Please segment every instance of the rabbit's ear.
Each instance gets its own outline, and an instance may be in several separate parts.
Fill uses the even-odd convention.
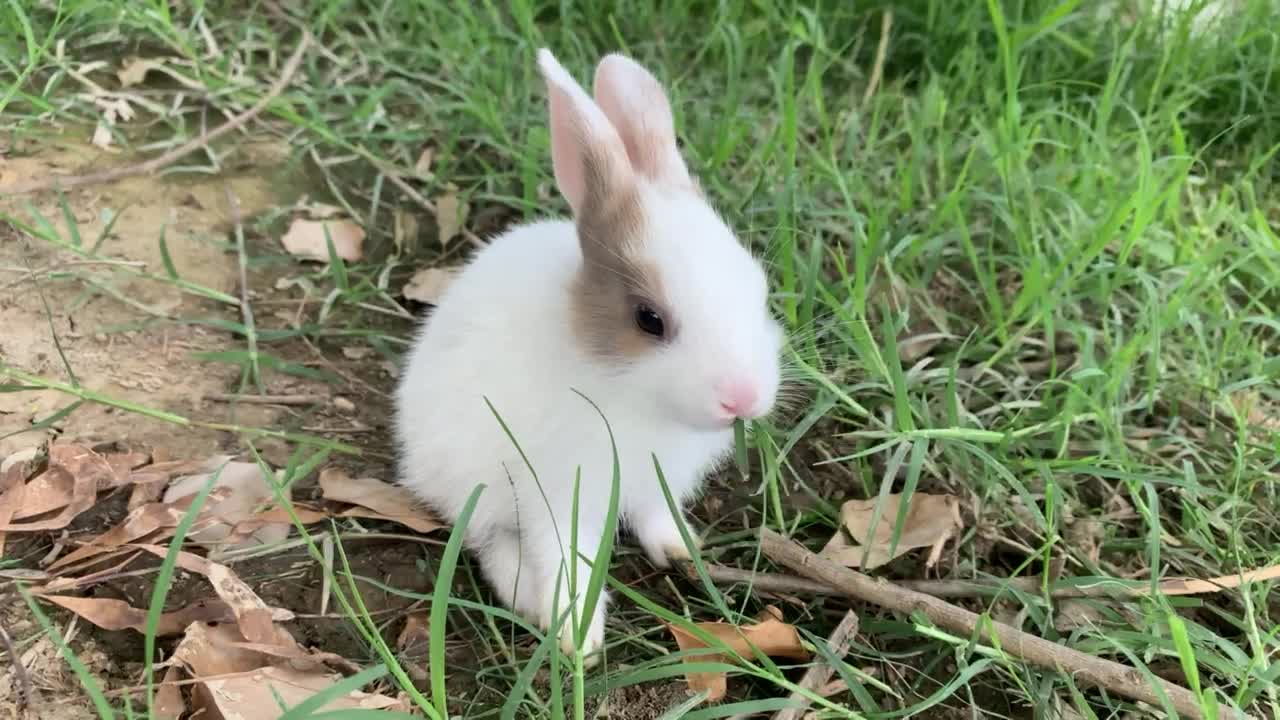
[[[553,167],[557,185],[576,215],[581,215],[585,207],[605,205],[627,186],[632,177],[625,147],[609,120],[594,101],[559,63],[550,51],[544,48],[537,52],[537,62],[548,89]]]
[[[677,147],[672,111],[662,85],[650,72],[634,61],[620,54],[610,54],[601,60],[596,69],[593,90],[596,101],[621,138],[633,170],[656,183],[676,185],[691,185],[690,175]]]

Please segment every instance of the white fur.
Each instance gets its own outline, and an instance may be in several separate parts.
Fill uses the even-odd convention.
[[[464,537],[502,601],[546,629],[569,604],[552,605],[557,577],[568,555],[574,480],[581,471],[578,551],[587,558],[595,558],[608,509],[613,461],[608,431],[598,412],[575,389],[597,404],[612,428],[621,469],[619,505],[623,520],[656,565],[688,554],[658,482],[652,458],[656,454],[673,495],[682,505],[695,496],[706,474],[725,458],[732,445],[732,431],[719,416],[716,385],[727,377],[749,377],[760,389],[759,415],[770,410],[777,389],[780,330],[768,312],[765,272],[708,206],[693,193],[638,178],[648,230],[641,248],[658,272],[679,330],[672,342],[639,361],[606,360],[591,354],[574,333],[572,292],[583,257],[572,221],[544,221],[516,227],[477,253],[444,294],[415,339],[397,395],[396,432],[401,451],[399,480],[446,518],[455,519],[476,485],[485,485]],[[605,614],[603,598],[579,647],[588,654],[602,646]],[[566,652],[576,646],[568,621],[560,637]],[[487,405],[486,398],[508,426],[520,450],[512,443]],[[591,567],[579,559],[579,600]],[[559,597],[570,598],[566,570]]]

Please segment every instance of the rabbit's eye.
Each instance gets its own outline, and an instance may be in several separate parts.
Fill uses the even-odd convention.
[[[663,319],[657,312],[647,305],[641,304],[636,307],[635,314],[635,321],[638,328],[643,332],[658,338],[664,337],[665,331],[665,327]]]

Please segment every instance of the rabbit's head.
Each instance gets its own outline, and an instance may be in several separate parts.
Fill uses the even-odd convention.
[[[553,164],[557,185],[573,211],[584,262],[571,291],[575,339],[587,355],[628,388],[628,398],[638,396],[672,422],[698,429],[721,430],[738,418],[751,419],[767,414],[773,408],[779,384],[779,355],[784,334],[769,310],[767,276],[760,263],[742,244],[706,200],[678,151],[670,105],[659,81],[641,66],[622,55],[607,55],[596,68],[593,100],[545,48],[538,53],[538,65],[548,86]]]

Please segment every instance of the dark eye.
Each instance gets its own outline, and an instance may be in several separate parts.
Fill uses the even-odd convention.
[[[665,327],[663,319],[657,312],[647,305],[641,304],[636,307],[635,314],[635,321],[639,329],[648,334],[661,339],[665,333]]]

